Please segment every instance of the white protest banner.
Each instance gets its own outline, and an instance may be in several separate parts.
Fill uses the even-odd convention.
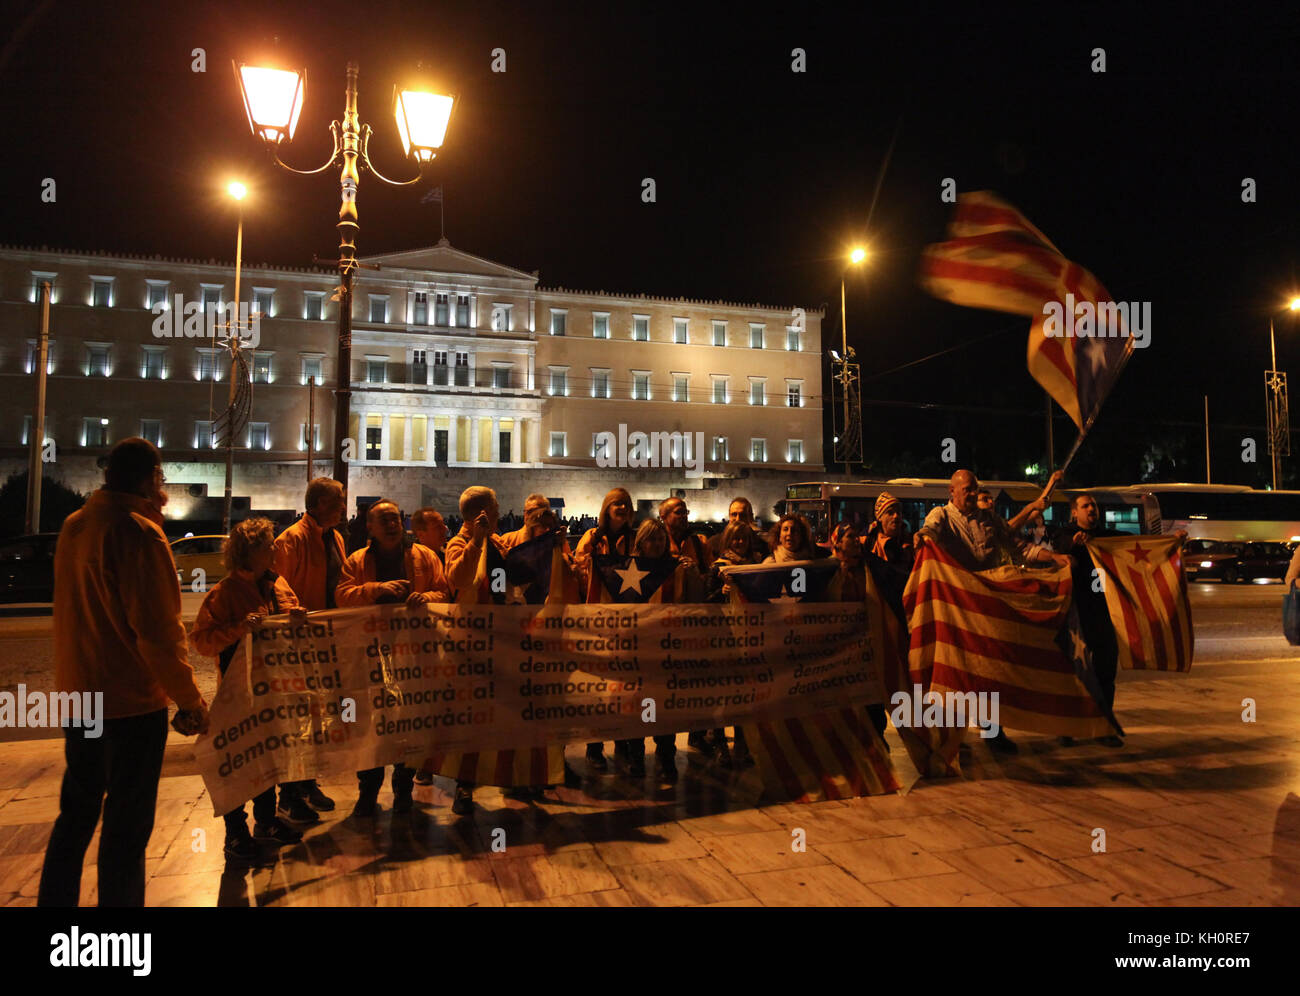
[[[227,812],[275,783],[340,774],[400,762],[418,767],[434,750],[483,750],[631,738],[782,718],[884,701],[881,671],[870,641],[866,606],[858,603],[722,605],[624,604],[553,606],[383,606],[313,613],[301,624],[283,616],[267,619],[232,662],[211,709],[211,731],[196,744],[199,766],[217,813]]]

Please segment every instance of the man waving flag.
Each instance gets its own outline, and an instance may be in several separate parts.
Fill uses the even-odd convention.
[[[928,292],[955,304],[1032,316],[1027,355],[1029,373],[1085,432],[1138,341],[1128,326],[1127,305],[1117,305],[1095,275],[1070,260],[1016,209],[988,191],[961,194],[948,228],[949,241],[928,246],[922,256],[920,282]]]

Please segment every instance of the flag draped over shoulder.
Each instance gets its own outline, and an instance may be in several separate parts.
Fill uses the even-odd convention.
[[[1107,290],[1090,272],[1068,259],[1015,208],[988,191],[960,194],[944,242],[928,246],[922,257],[920,282],[928,292],[954,304],[1033,316],[1027,350],[1028,371],[1082,430],[1101,405],[1132,350],[1132,342]],[[1058,302],[1064,319],[1079,337],[1062,335],[1064,328],[1043,309],[1048,302]]]
[[[1120,665],[1125,668],[1185,672],[1190,670],[1193,654],[1193,633],[1189,600],[1181,557],[1181,539],[1175,536],[1127,536],[1093,539],[1086,545],[1101,578],[1108,609],[1116,632]]]
[[[768,798],[802,803],[898,792],[902,787],[885,746],[861,709],[842,708],[787,719],[743,724],[744,739],[752,752]],[[746,565],[723,569],[732,588],[732,604],[751,602],[781,603],[834,601],[839,599],[842,578],[838,560],[827,560]],[[867,610],[874,654],[881,652],[883,636],[881,610],[887,612],[868,578]]]
[[[911,680],[925,693],[998,693],[999,724],[1005,728],[1090,739],[1112,732],[1111,725],[1075,669],[1074,659],[1063,649],[1071,602],[1071,575],[1068,567],[1032,572],[1009,566],[974,573],[965,569],[937,543],[927,541],[919,546],[913,571],[905,588],[904,603],[910,622],[909,664]]]
[[[528,604],[570,604],[578,601],[578,581],[563,554],[563,529],[557,528],[509,549],[504,557],[505,576],[510,588],[510,600],[516,602],[522,600]]]

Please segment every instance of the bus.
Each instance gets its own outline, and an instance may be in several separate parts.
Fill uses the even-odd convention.
[[[906,534],[918,531],[930,509],[946,504],[949,499],[949,481],[945,479],[894,478],[889,480],[846,483],[821,481],[792,484],[787,487],[785,511],[799,513],[811,524],[817,542],[826,543],[834,526],[844,521],[853,522],[863,533],[874,519],[875,502],[881,491],[887,491],[901,502]],[[1085,490],[1097,500],[1105,528],[1132,534],[1157,534],[1164,531],[1158,501],[1152,494],[1130,488],[1093,488],[1087,489],[1057,489],[1043,516],[1049,531],[1069,521],[1069,509],[1073,496]],[[980,481],[993,496],[995,511],[1008,520],[1041,494],[1042,486],[1028,481]]]
[[[1190,537],[1226,541],[1255,541],[1300,542],[1300,491],[1260,491],[1243,486],[1191,484],[1144,484],[1115,489],[1120,492],[1151,495],[1158,503],[1161,519],[1161,531],[1167,533],[1183,529]]]

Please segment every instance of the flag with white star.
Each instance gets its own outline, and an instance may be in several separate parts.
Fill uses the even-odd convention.
[[[506,579],[511,591],[511,600],[529,604],[542,604],[547,601],[556,567],[557,558],[561,561],[560,570],[565,570],[561,548],[556,541],[557,536],[563,533],[563,528],[557,528],[511,548],[505,556]],[[576,601],[576,594],[570,601]]]
[[[732,588],[733,601],[777,604],[803,602],[817,602],[833,600],[828,589],[840,570],[839,563],[835,558],[813,561],[792,561],[725,568],[723,572]]]
[[[601,602],[641,603],[674,601],[674,578],[680,559],[669,554],[656,559],[642,556],[597,555],[593,558],[596,572],[601,584]]]

